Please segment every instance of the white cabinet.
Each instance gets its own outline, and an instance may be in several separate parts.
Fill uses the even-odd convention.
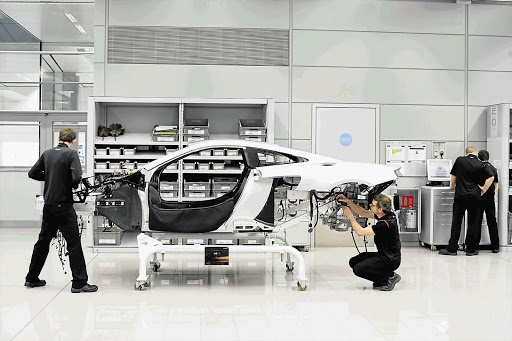
[[[487,149],[490,154],[490,162],[497,168],[499,180],[498,201],[498,207],[497,214],[500,245],[504,246],[512,244],[511,237],[512,239],[511,227],[509,224],[509,216],[511,199],[512,193],[510,185],[512,181],[512,137],[511,114],[512,104],[499,104],[487,107]]]

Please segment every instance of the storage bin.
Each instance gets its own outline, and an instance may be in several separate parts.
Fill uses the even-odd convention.
[[[162,191],[161,190],[160,195],[162,199],[177,198],[178,196],[178,192],[177,190],[175,191]]]
[[[196,168],[196,162],[183,162],[183,169],[186,170],[195,170]]]
[[[264,123],[262,119],[240,119],[239,122],[239,134],[240,136],[245,135],[266,135],[266,128]]]
[[[125,169],[129,169],[131,170],[135,169],[135,166],[133,162],[125,162],[127,163],[123,163],[125,164],[123,165]]]
[[[210,168],[210,163],[208,162],[198,162],[198,169],[201,170],[209,170]]]
[[[210,182],[204,181],[189,181],[185,180],[184,183],[184,188],[185,190],[194,191],[201,190],[205,190],[209,191],[210,189]]]
[[[184,197],[189,198],[204,198],[209,197],[209,190],[196,190],[192,191],[186,190],[184,192]]]
[[[245,135],[240,137],[244,140],[256,142],[265,142],[266,140],[266,136],[255,136]]]
[[[124,232],[123,230],[117,227],[113,227],[109,229],[102,227],[97,227],[94,232],[94,245],[121,245],[122,236]]]
[[[199,152],[199,155],[202,156],[209,156],[213,155],[210,153],[213,151],[209,150],[203,150]]]
[[[177,170],[178,168],[178,164],[179,163],[175,162],[170,164],[166,167],[166,169],[171,170]]]
[[[136,146],[135,149],[137,153],[140,152],[149,152],[150,148],[149,146]]]
[[[174,134],[172,135],[153,135],[152,140],[156,142],[173,142],[178,141],[178,134]]]
[[[217,198],[227,194],[228,192],[229,194],[229,191],[223,190],[212,190],[212,197]]]
[[[160,184],[160,191],[165,191],[178,190],[178,184],[177,182],[173,182],[161,181]]]
[[[218,190],[225,191],[229,191],[233,189],[236,185],[238,181],[238,178],[234,177],[213,177],[212,180],[212,188],[215,192],[215,190],[220,191]]]
[[[213,162],[212,165],[212,169],[215,170],[223,170],[225,167],[225,163],[223,162]]]
[[[238,156],[239,154],[239,150],[237,149],[227,149],[226,152],[226,156]]]
[[[111,162],[109,168],[112,169],[121,169],[121,163],[119,162]]]
[[[122,148],[110,148],[109,153],[109,155],[122,155]]]
[[[184,135],[184,137],[183,137],[185,142],[196,142],[203,141],[208,139],[208,136],[206,135]]]
[[[95,169],[108,169],[109,167],[109,161],[105,162],[96,162],[95,165]]]
[[[134,148],[125,148],[124,151],[124,155],[134,155],[136,151],[136,149]]]
[[[95,155],[108,155],[108,147],[106,148],[96,148],[95,151]]]
[[[225,150],[223,149],[213,149],[212,152],[213,156],[224,156],[225,154]]]
[[[166,149],[165,151],[166,155],[168,155],[177,151],[177,149]]]
[[[208,119],[185,119],[184,125],[183,130],[184,128],[184,134],[193,135],[209,135],[209,123]]]

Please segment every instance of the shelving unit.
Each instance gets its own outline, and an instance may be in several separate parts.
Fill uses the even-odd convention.
[[[499,180],[498,201],[497,220],[498,218],[498,229],[501,246],[512,245],[512,227],[509,222],[509,218],[511,210],[512,194],[511,181],[512,183],[512,123],[512,104],[502,104],[492,105],[487,108],[487,148],[490,154],[490,162],[497,168]]]
[[[170,150],[178,150],[194,142],[184,141],[191,131],[185,131],[185,122],[208,119],[208,133],[206,137],[211,140],[228,139],[241,139],[239,119],[262,120],[265,124],[265,140],[274,143],[274,103],[272,99],[217,99],[149,98],[91,97],[89,101],[88,124],[88,150],[86,175],[112,174],[114,169],[97,168],[98,164],[105,166],[108,161],[110,165],[125,162],[132,167],[134,162],[137,162],[137,167],[162,157]],[[216,176],[233,176],[238,178],[243,171],[239,164],[244,162],[241,155],[234,156],[226,155],[218,156],[213,154],[208,156],[194,155],[179,161],[175,169],[166,169],[162,175],[178,183],[177,197],[161,198],[167,201],[197,201],[211,199],[210,192],[206,198],[185,197],[184,182],[188,177],[210,179]],[[120,248],[131,248],[135,246],[131,232],[125,232],[120,245],[94,245],[93,233],[90,233],[89,244],[96,251],[116,251]],[[178,130],[176,141],[153,141],[152,134],[155,125],[168,126],[176,126]],[[124,134],[117,137],[97,137],[98,125],[108,126],[113,123],[120,123],[125,130]],[[96,149],[116,148],[135,149],[134,155],[97,155]],[[183,164],[187,161],[208,163],[208,169],[184,169]],[[213,169],[213,164],[222,162],[224,169]],[[90,231],[94,229],[100,217],[94,217]]]

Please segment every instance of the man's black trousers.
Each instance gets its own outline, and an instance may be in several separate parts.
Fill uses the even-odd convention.
[[[481,198],[480,213],[478,219],[478,225],[481,226],[483,220],[483,216],[484,212],[485,212],[488,229],[490,238],[491,248],[493,250],[499,249],[499,238],[497,225],[495,204],[494,200],[494,196],[485,196]],[[477,239],[479,243],[481,239],[481,227],[478,231]]]
[[[479,237],[481,229],[481,224],[478,218],[480,214],[480,200],[473,197],[468,197],[454,198],[451,234],[447,250],[451,252],[456,252],[458,248],[458,243],[460,236],[462,222],[466,209],[468,213],[468,228],[465,239],[466,249],[467,252],[473,252],[478,250],[479,241]]]
[[[45,263],[49,250],[51,240],[56,236],[57,230],[60,230],[66,242],[69,255],[70,266],[72,273],[73,288],[80,288],[87,283],[88,278],[87,274],[85,261],[81,245],[77,222],[77,217],[73,207],[71,206],[45,205],[43,209],[43,216],[40,234],[38,240],[34,246],[33,252],[26,280],[30,282],[36,281]]]
[[[392,262],[386,257],[377,252],[363,252],[356,256],[351,258],[349,262],[350,267],[352,268],[355,275],[373,282],[378,286],[387,284],[387,279],[393,275],[393,271],[397,269],[400,263],[401,262]]]

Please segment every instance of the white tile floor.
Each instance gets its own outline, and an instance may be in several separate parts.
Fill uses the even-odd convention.
[[[201,265],[202,259],[194,255],[166,256],[161,273],[152,274],[152,287],[143,292],[135,291],[133,287],[137,272],[137,253],[86,253],[90,282],[99,285],[99,292],[90,294],[71,294],[70,289],[70,274],[64,275],[55,250],[51,251],[41,277],[49,283],[45,287],[29,289],[23,285],[33,245],[38,233],[37,229],[2,229],[0,235],[0,340],[286,340],[512,340],[512,252],[491,253],[485,250],[475,257],[468,257],[461,253],[458,257],[440,256],[430,250],[417,247],[403,249],[403,262],[398,271],[403,279],[392,292],[371,291],[371,283],[354,276],[348,266],[348,259],[357,253],[354,248],[316,248],[304,254],[310,283],[308,292],[298,292],[294,275],[287,272],[278,255],[247,254],[231,256],[232,265],[228,267],[206,267]]]

